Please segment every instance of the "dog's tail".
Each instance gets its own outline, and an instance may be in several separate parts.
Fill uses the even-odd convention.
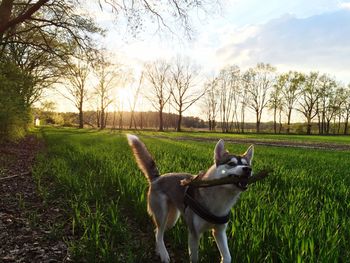
[[[145,175],[149,182],[152,182],[155,178],[159,177],[159,172],[154,161],[152,157],[148,151],[145,145],[141,142],[137,136],[129,134],[127,134],[127,136],[128,142],[131,148],[136,159],[136,161],[139,167]]]

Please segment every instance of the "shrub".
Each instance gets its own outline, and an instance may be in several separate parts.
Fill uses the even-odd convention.
[[[30,106],[28,102],[28,98],[26,96],[33,86],[32,78],[27,74],[20,70],[17,66],[10,62],[6,61],[0,61],[0,139],[16,139],[23,136],[25,133],[31,120]]]

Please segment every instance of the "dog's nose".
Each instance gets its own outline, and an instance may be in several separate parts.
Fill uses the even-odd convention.
[[[246,166],[242,168],[243,170],[243,171],[247,173],[252,171],[252,169],[253,168],[249,167]]]

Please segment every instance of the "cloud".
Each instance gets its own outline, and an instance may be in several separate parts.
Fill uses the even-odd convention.
[[[350,10],[350,2],[344,2],[339,4],[339,8],[344,9]]]
[[[216,51],[217,56],[228,64],[236,64],[242,67],[252,66],[259,62],[263,62],[270,63],[277,66],[280,65],[288,66],[292,69],[299,69],[318,70],[335,74],[346,69],[350,69],[350,26],[350,12],[346,10],[339,10],[339,11],[317,15],[306,18],[297,18],[292,15],[285,15],[277,19],[271,20],[265,24],[254,27],[249,26],[240,30],[235,30],[231,33],[230,40]]]

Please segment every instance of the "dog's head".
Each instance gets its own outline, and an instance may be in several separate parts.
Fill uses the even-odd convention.
[[[230,154],[227,150],[225,150],[224,142],[221,138],[216,145],[214,152],[214,160],[216,167],[216,172],[215,177],[220,178],[230,176],[237,176],[240,178],[240,182],[235,184],[235,187],[244,192],[247,188],[248,183],[248,179],[252,174],[252,162],[254,151],[253,145],[250,146],[244,154],[240,155],[234,155]]]

